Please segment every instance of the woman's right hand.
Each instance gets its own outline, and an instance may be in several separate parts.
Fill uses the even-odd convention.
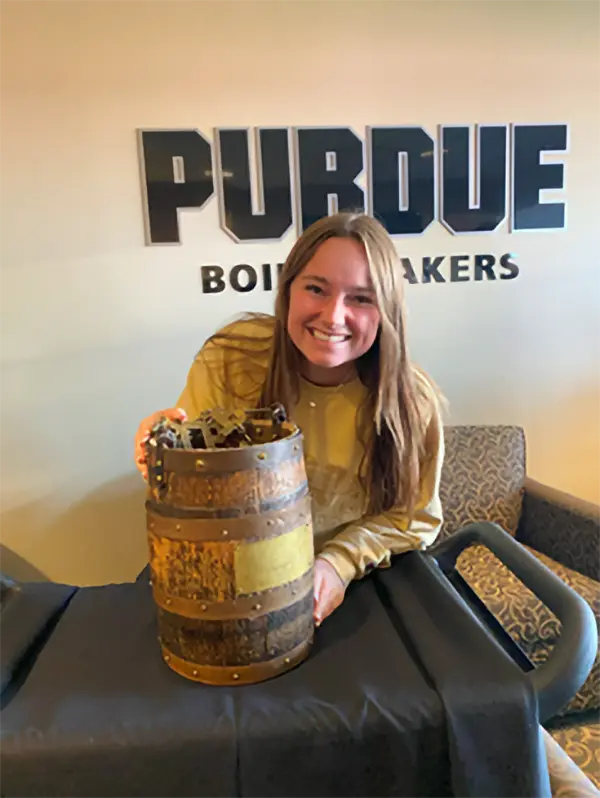
[[[179,408],[171,408],[156,412],[144,419],[139,426],[135,438],[135,459],[136,465],[145,480],[147,480],[147,475],[146,452],[145,445],[149,438],[151,430],[160,419],[165,417],[171,420],[179,420],[183,422],[187,421],[187,415],[183,409]]]

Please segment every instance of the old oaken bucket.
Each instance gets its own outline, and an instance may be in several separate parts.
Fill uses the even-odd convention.
[[[300,429],[285,419],[285,411],[281,406],[235,414],[211,409],[189,424],[162,419],[153,429],[147,445],[148,485],[146,512],[152,591],[157,610],[159,641],[166,664],[183,677],[214,685],[253,683],[269,679],[296,666],[308,655],[313,638],[313,538],[309,496]]]

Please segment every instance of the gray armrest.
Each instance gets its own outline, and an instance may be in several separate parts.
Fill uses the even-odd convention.
[[[525,482],[522,511],[517,537],[520,542],[548,556],[565,566],[600,581],[600,561],[598,554],[600,543],[600,507],[527,478]]]
[[[561,634],[549,657],[528,673],[537,697],[540,721],[544,722],[553,717],[575,696],[590,674],[598,648],[598,635],[594,613],[584,599],[538,559],[497,525],[487,522],[469,525],[431,547],[428,552],[437,562],[443,572],[449,577],[455,569],[457,560],[463,550],[474,544],[483,544],[554,614],[561,624]]]

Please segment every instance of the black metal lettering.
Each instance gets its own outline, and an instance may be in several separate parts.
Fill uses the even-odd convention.
[[[473,158],[469,158],[469,127],[441,127],[442,155],[441,218],[444,225],[453,233],[478,232],[493,232],[506,218],[506,150],[507,134],[505,126],[477,126],[476,133],[478,140]],[[470,179],[471,169],[475,170],[475,193],[473,207],[470,201]]]
[[[408,257],[401,258],[401,263],[403,267],[404,272],[403,277],[411,284],[415,284],[419,282],[410,260]]]
[[[211,147],[208,141],[196,130],[166,130],[158,131],[140,130],[138,140],[145,184],[147,244],[180,243],[178,208],[201,208],[213,194]]]
[[[540,153],[545,152],[565,152],[567,147],[567,125],[515,125],[513,132],[513,169],[512,228],[516,230],[565,228],[565,204],[561,202],[539,202],[540,189],[562,189],[564,185],[564,165],[560,163],[540,163]]]
[[[421,234],[433,221],[435,213],[435,175],[434,140],[420,127],[373,127],[368,129],[370,134],[369,157],[373,215],[381,221],[390,235]],[[404,154],[404,161],[398,157]],[[399,168],[402,162],[405,168]]]
[[[232,268],[229,277],[230,284],[235,291],[245,293],[251,291],[256,287],[258,280],[258,276],[256,270],[251,266],[247,264],[238,264]],[[247,278],[247,282],[243,285],[240,281],[240,274],[245,274]]]
[[[504,280],[513,279],[517,277],[519,273],[519,268],[517,264],[511,261],[512,255],[513,254],[507,253],[502,255],[500,259],[500,264],[502,268],[506,269],[507,273],[500,275],[500,279]]]
[[[272,291],[272,285],[271,264],[265,262],[262,266],[263,283],[263,287],[265,291]]]
[[[364,191],[354,182],[363,170],[363,146],[361,140],[348,128],[297,128],[297,139],[299,159],[299,217],[300,233],[307,229],[311,224],[335,211],[352,210],[365,211]],[[330,204],[330,197],[334,198],[334,209]]]
[[[485,275],[488,280],[495,280],[496,276],[494,270],[495,258],[493,255],[485,254],[476,254],[474,257],[474,275],[476,281],[481,281]]]
[[[451,264],[451,271],[450,282],[460,282],[469,281],[469,275],[463,273],[469,269],[469,255],[461,255],[459,256],[451,256],[450,260]]]
[[[430,283],[432,279],[436,282],[446,283],[444,276],[440,274],[438,270],[443,261],[445,256],[437,256],[432,259],[429,257],[424,257],[422,265],[423,273],[423,283]]]
[[[292,221],[292,208],[288,132],[287,128],[258,129],[257,133],[259,142],[257,160],[259,190],[262,194],[262,206],[259,213],[252,206],[249,148],[249,131],[242,129],[218,129],[217,134],[219,143],[218,152],[221,182],[221,193],[220,212],[222,228],[238,241],[269,240],[279,240],[290,228]]]
[[[222,267],[218,266],[201,266],[201,276],[203,293],[220,293],[224,291],[225,287],[225,283],[223,279],[224,271]]]

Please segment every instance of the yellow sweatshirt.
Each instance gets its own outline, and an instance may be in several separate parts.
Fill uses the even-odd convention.
[[[443,427],[437,403],[433,401],[426,439],[428,448],[427,469],[421,476],[421,494],[411,524],[399,508],[377,516],[366,517],[367,498],[357,477],[363,449],[355,433],[356,413],[366,393],[366,387],[357,379],[341,386],[321,388],[301,378],[300,400],[294,409],[286,408],[290,417],[303,432],[306,470],[311,498],[316,555],[330,562],[346,584],[361,577],[372,567],[389,567],[391,555],[414,549],[424,549],[435,541],[442,523],[439,484],[444,451]],[[202,357],[196,358],[189,372],[186,386],[177,403],[191,420],[208,408],[242,409],[257,393],[267,366],[259,358],[241,361],[235,350],[220,347],[218,352],[211,351],[210,370]],[[236,391],[249,396],[245,403],[223,392],[222,377],[216,381],[213,377],[215,368],[235,381]],[[427,391],[424,379],[417,371],[417,377]],[[252,322],[240,322],[250,326],[243,332],[252,331]]]

